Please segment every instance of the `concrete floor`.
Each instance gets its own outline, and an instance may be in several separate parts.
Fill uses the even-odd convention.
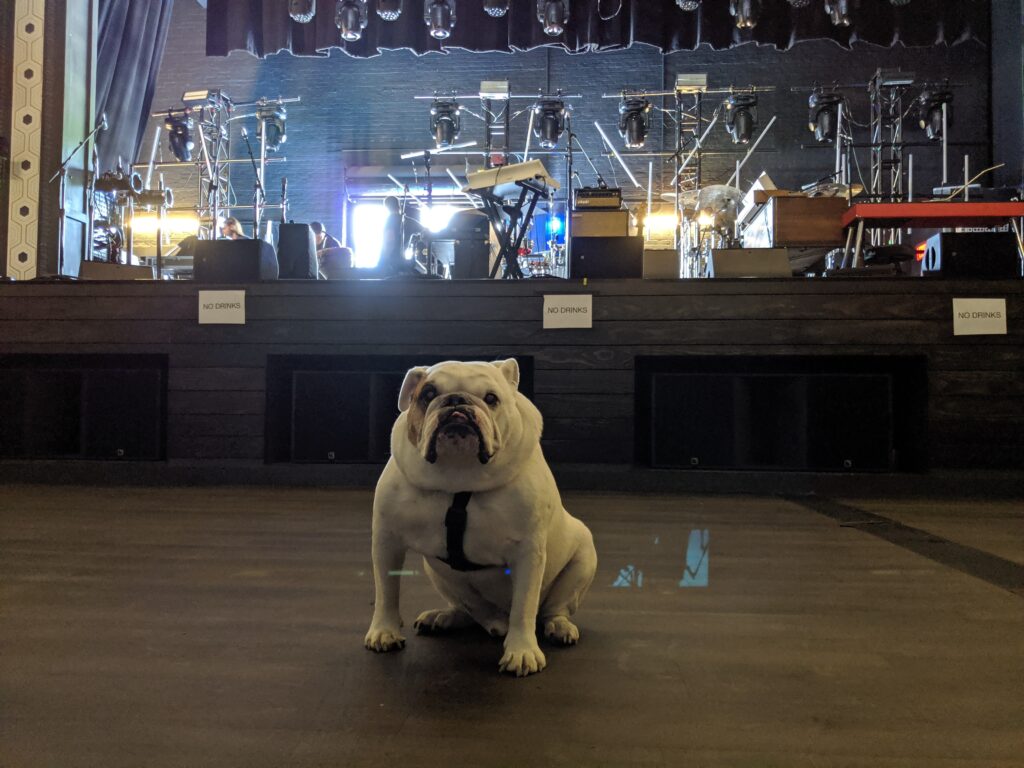
[[[547,650],[548,670],[522,681],[497,674],[501,643],[474,630],[443,638],[413,635],[402,653],[376,656],[361,647],[372,609],[369,564],[370,492],[337,490],[76,488],[0,487],[0,767],[44,766],[449,766],[1024,766],[1024,592],[995,585],[788,500],[758,497],[657,497],[569,494],[565,504],[594,530],[601,564],[595,585],[578,618],[583,637],[578,648]],[[1024,506],[1018,502],[846,502],[1016,563],[1024,563]],[[708,529],[709,586],[680,588],[689,533]],[[402,609],[407,625],[420,610],[439,605],[416,560],[409,559]],[[612,587],[632,565],[634,586]]]

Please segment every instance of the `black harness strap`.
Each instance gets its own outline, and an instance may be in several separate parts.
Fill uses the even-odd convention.
[[[438,558],[456,571],[472,571],[495,567],[473,563],[466,558],[463,545],[468,519],[468,503],[471,497],[472,492],[457,492],[454,497],[452,504],[447,511],[445,521],[448,558]]]

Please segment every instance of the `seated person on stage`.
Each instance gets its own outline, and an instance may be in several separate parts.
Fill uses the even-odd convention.
[[[247,239],[243,231],[242,226],[238,219],[234,217],[230,217],[223,220],[220,226],[220,239],[228,239],[232,240]]]
[[[405,256],[405,250],[409,237],[415,232],[422,231],[423,227],[416,221],[402,212],[399,198],[390,195],[382,201],[389,214],[384,224],[382,245],[377,270],[380,277],[392,277],[413,273],[413,265]]]
[[[309,226],[315,234],[316,249],[318,252],[330,248],[338,248],[342,247],[339,241],[327,233],[322,223],[318,221],[312,221]]]

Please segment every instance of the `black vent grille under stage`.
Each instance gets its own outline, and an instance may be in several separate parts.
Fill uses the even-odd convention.
[[[843,357],[734,357],[638,358],[636,454],[639,463],[664,468],[837,471],[923,471],[926,467],[927,378],[924,358],[903,357]]]
[[[166,457],[167,359],[165,355],[53,355],[17,354],[0,356],[0,457],[11,459],[74,459],[159,460]]]
[[[265,456],[266,462],[320,463],[384,463],[389,456],[391,428],[397,415],[398,396],[405,373],[416,365],[429,365],[445,360],[498,360],[494,353],[437,357],[411,356],[279,355],[267,356],[266,439]],[[520,390],[530,398],[533,393],[533,360],[529,357],[517,357],[521,375]]]

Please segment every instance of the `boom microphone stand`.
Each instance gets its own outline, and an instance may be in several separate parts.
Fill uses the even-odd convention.
[[[241,135],[246,145],[248,154],[253,167],[255,178],[254,203],[254,239],[260,239],[259,229],[260,225],[262,208],[266,200],[266,196],[261,176],[260,168],[255,158],[248,136],[248,131],[243,127],[241,130]]]
[[[48,182],[50,183],[59,178],[59,201],[58,246],[58,265],[56,278],[72,280],[76,278],[64,274],[66,217],[67,213],[66,204],[66,181],[68,166],[80,149],[101,131],[107,130],[108,126],[106,115],[104,112],[95,127],[76,146],[63,161],[58,169]]]

